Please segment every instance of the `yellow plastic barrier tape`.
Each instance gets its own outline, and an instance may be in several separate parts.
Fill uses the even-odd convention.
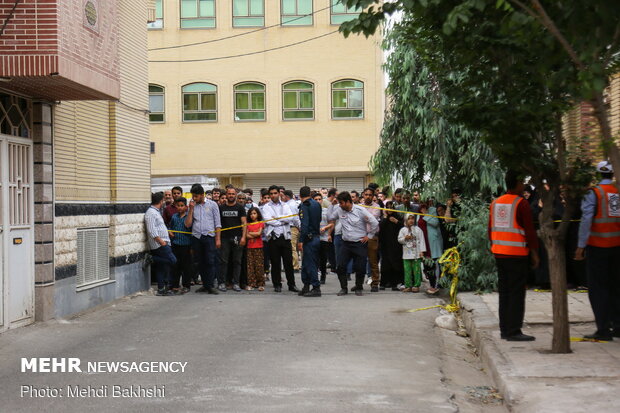
[[[452,275],[452,280],[450,288],[450,303],[446,305],[437,305],[415,309],[408,310],[405,312],[416,312],[436,308],[443,308],[450,312],[457,312],[460,307],[456,297],[457,295],[458,273],[458,269],[460,265],[460,255],[456,246],[446,250],[438,261],[442,266],[442,272],[440,276],[440,279],[448,275]]]
[[[532,291],[542,293],[552,292],[552,290],[548,289],[535,289]],[[589,291],[587,290],[582,290],[568,291],[567,289],[567,293],[571,294],[574,293],[586,293]]]
[[[455,221],[459,219],[457,218],[453,218],[442,216],[433,215],[429,214],[425,214],[416,212],[406,211],[393,209],[371,206],[363,204],[356,204],[358,205],[367,208],[369,208],[381,210],[394,212],[402,214],[406,214],[423,216],[427,216],[442,219],[449,220],[453,220]]]
[[[609,341],[593,339],[576,337],[570,337],[570,341],[573,342],[589,342],[602,343],[606,343]]]
[[[209,231],[212,232],[220,232],[234,229],[241,228],[246,226],[255,224],[268,222],[276,220],[298,216],[298,214],[293,214],[289,215],[272,218],[268,220],[259,221],[240,225],[231,227],[217,229],[214,231]],[[173,230],[168,230],[168,232],[177,233],[188,234],[192,235],[192,232],[181,231]]]

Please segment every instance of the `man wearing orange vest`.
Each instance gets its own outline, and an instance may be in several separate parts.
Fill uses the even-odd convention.
[[[581,204],[582,214],[575,260],[582,260],[587,257],[586,265],[588,280],[588,293],[595,318],[597,329],[594,334],[584,336],[584,338],[609,341],[616,337],[620,337],[620,198],[617,187],[612,183],[613,175],[612,165],[606,161],[602,161],[597,166],[597,172],[601,173],[602,179],[597,186],[590,189],[585,196]]]
[[[525,308],[526,283],[530,262],[535,269],[539,264],[538,247],[538,242],[529,205],[521,196],[525,188],[522,180],[515,171],[507,171],[506,178],[507,193],[493,201],[490,208],[489,226],[488,230],[491,243],[491,250],[495,257],[498,273],[499,311],[499,321],[501,338],[510,341],[534,341],[535,337],[523,334],[522,330]]]

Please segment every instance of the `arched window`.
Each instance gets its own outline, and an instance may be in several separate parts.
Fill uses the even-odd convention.
[[[363,82],[356,80],[348,79],[346,80],[340,80],[332,83],[332,119],[363,119],[364,115],[364,87]]]
[[[217,86],[207,83],[193,83],[182,87],[183,101],[183,122],[212,122],[217,121]]]
[[[152,123],[161,123],[165,122],[165,91],[163,87],[153,84],[149,84],[149,121]]]
[[[235,121],[265,121],[265,85],[253,82],[246,82],[235,85],[234,89],[235,97]]]
[[[283,119],[285,120],[314,119],[314,86],[312,83],[303,81],[294,81],[283,84]]]

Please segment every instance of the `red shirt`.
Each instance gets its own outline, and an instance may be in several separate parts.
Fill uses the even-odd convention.
[[[253,249],[258,248],[263,248],[263,241],[261,236],[260,236],[256,238],[248,238],[247,241],[247,248]],[[261,229],[264,229],[265,225],[264,223],[255,223],[253,224],[249,224],[247,227],[248,232],[257,232]]]
[[[528,247],[531,250],[539,250],[539,244],[538,239],[534,225],[530,206],[527,200],[523,199],[518,204],[516,214],[517,222],[523,227]],[[507,255],[493,254],[498,258],[513,258],[516,256]],[[489,241],[491,238],[491,233],[490,218],[489,216],[488,233]],[[508,191],[509,194],[518,195],[518,194]]]
[[[176,212],[177,214],[177,209],[174,205],[174,203],[171,204],[165,207],[163,213],[163,218],[166,226],[169,226],[172,217]]]

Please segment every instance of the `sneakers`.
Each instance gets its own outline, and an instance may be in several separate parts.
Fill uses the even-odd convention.
[[[185,294],[191,291],[192,290],[188,287],[184,287],[179,290],[183,293],[181,294]]]
[[[174,293],[166,288],[164,287],[165,288],[158,289],[156,295],[159,296],[170,296],[174,295]]]
[[[219,284],[218,289],[219,291],[226,292],[227,290],[226,285],[224,283],[220,283],[222,284]]]
[[[240,287],[238,286],[240,285],[234,284],[232,289],[236,292],[238,292],[242,291]]]

